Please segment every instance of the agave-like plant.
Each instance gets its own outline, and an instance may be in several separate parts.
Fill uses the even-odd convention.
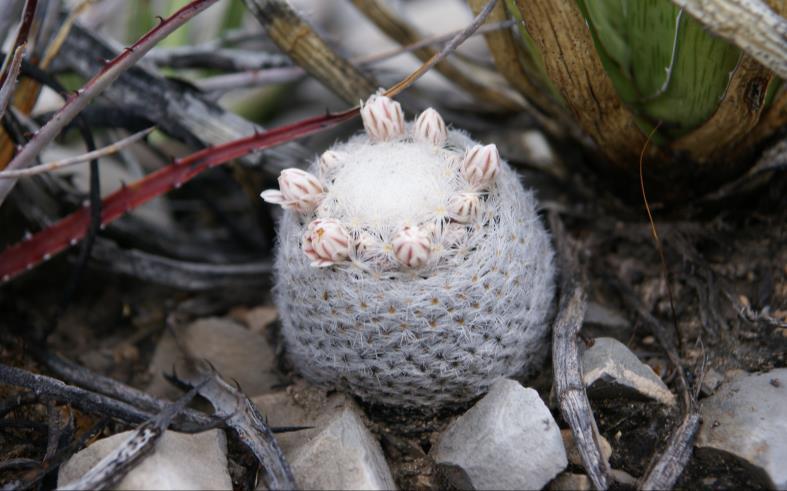
[[[487,41],[500,72],[539,109],[562,120],[573,120],[597,145],[605,172],[630,178],[617,180],[630,188],[639,170],[639,157],[649,136],[652,142],[646,155],[649,191],[665,199],[679,199],[710,189],[745,172],[753,163],[754,153],[787,122],[787,97],[780,78],[753,58],[707,28],[670,0],[507,0],[498,4],[492,20],[517,19],[517,31],[487,35]],[[787,13],[787,1],[767,0],[777,19]],[[468,0],[476,10],[484,2]]]

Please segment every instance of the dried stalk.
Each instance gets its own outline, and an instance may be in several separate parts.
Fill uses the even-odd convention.
[[[118,381],[87,369],[71,361],[54,354],[33,349],[33,355],[59,377],[86,390],[93,391],[116,400],[129,404],[150,414],[154,414],[165,409],[169,402],[154,397],[147,393],[126,385]],[[193,428],[205,428],[220,425],[221,421],[201,412],[187,408],[181,412],[173,427],[178,428],[184,425],[189,425]]]
[[[409,44],[419,42],[423,36],[405,20],[396,15],[382,0],[353,0],[353,5],[373,22],[387,35],[401,44]],[[521,110],[520,102],[501,92],[484,84],[449,61],[442,61],[434,67],[448,80],[460,87],[478,100],[503,109],[515,111]],[[413,52],[419,59],[425,62],[438,53],[436,49],[429,47],[418,48]]]
[[[333,50],[318,36],[307,22],[303,20],[285,0],[244,0],[245,5],[263,27],[268,37],[277,44],[281,50],[293,59],[297,64],[348,103],[353,104],[360,100],[365,100],[380,86],[376,81],[360,72],[356,67]]]
[[[681,388],[684,418],[681,424],[673,431],[665,451],[659,456],[652,458],[648,471],[640,486],[643,489],[670,489],[681,475],[693,450],[692,444],[700,422],[697,405],[690,391],[680,360],[676,346],[675,335],[655,317],[649,312],[632,291],[630,287],[617,280],[611,282],[620,293],[625,303],[631,308],[636,311],[640,318],[648,325],[661,346],[676,369],[678,376],[678,382]]]
[[[158,129],[172,137],[196,148],[221,144],[261,132],[265,129],[219,106],[197,91],[170,81],[138,64],[121,75],[103,94],[129,114],[155,123]],[[57,60],[83,76],[89,77],[103,66],[101,58],[111,58],[117,51],[110,40],[75,24]],[[248,164],[258,166],[264,158],[263,168],[272,175],[278,175],[280,171],[298,161],[307,159],[310,154],[297,143],[292,142],[273,150],[240,159]]]
[[[276,83],[284,83],[293,81],[303,77],[306,73],[303,69],[297,66],[292,66],[242,72],[215,76],[198,80],[193,83],[204,91],[225,91],[242,88],[255,87]],[[456,30],[449,33],[427,37],[415,43],[372,54],[355,57],[350,60],[354,65],[369,65],[390,59],[399,55],[406,53],[428,46],[446,42],[462,32],[462,30]],[[473,35],[486,33],[507,28],[513,25],[511,20],[482,25]]]
[[[672,489],[685,468],[688,461],[692,454],[694,438],[699,428],[701,420],[699,415],[695,412],[688,412],[684,417],[682,424],[674,431],[664,452],[658,459],[654,459],[645,477],[638,487],[643,490],[667,490]]]
[[[585,312],[587,300],[576,258],[576,251],[572,249],[562,223],[556,213],[550,212],[550,223],[557,247],[561,270],[561,285],[558,312],[553,329],[552,357],[554,376],[554,385],[563,418],[569,425],[587,473],[595,488],[600,490],[608,488],[610,471],[608,464],[602,455],[598,441],[598,429],[586,393],[582,378],[582,370],[577,343]]]
[[[763,0],[672,0],[674,4],[681,7],[716,34],[730,41],[782,78],[787,78],[787,20],[772,9]]]
[[[47,144],[53,140],[67,124],[73,120],[87,105],[126,70],[134,64],[157,43],[193,17],[218,0],[194,0],[180,9],[146,34],[135,43],[105,65],[101,71],[92,78],[43,126],[11,161],[6,168],[13,170],[28,167]],[[0,181],[0,206],[13,187],[16,181],[12,179]]]
[[[184,409],[197,393],[198,387],[196,387],[168,406],[153,418],[140,425],[127,440],[103,458],[82,476],[74,481],[58,488],[62,490],[109,489],[116,484],[148,455],[153,452],[156,443],[164,433],[169,424],[178,413]]]
[[[0,171],[0,179],[26,177],[51,172],[81,163],[87,162],[91,160],[110,155],[117,152],[131,144],[140,140],[152,132],[154,128],[150,128],[131,135],[116,142],[96,150],[77,156],[38,165],[25,169]]]
[[[145,56],[144,61],[149,61],[158,66],[165,66],[175,68],[209,68],[227,71],[259,70],[292,66],[293,64],[289,57],[276,53],[270,53],[245,50],[208,47],[202,46],[183,46],[167,48],[156,48]]]
[[[271,430],[268,426],[254,403],[242,392],[226,382],[207,362],[194,360],[190,353],[186,353],[189,373],[186,379],[175,377],[176,381],[194,386],[193,380],[208,380],[198,390],[199,394],[205,398],[213,405],[216,415],[225,420],[227,426],[235,431],[240,441],[255,455],[265,472],[264,478],[267,489],[296,489],[295,481],[289,465]]]
[[[96,245],[92,258],[114,272],[127,274],[146,281],[191,291],[202,291],[220,288],[246,288],[270,283],[270,277],[273,268],[270,261],[265,261],[235,264],[214,264],[203,262],[195,262],[173,259],[137,250],[124,250],[108,240],[99,240]]]
[[[91,414],[99,414],[128,423],[142,423],[155,414],[138,408],[130,404],[74,386],[66,384],[59,380],[42,375],[32,373],[25,370],[0,364],[0,383],[29,389],[42,396],[70,404],[81,411]],[[205,429],[216,425],[215,421],[211,418],[209,425],[197,425],[187,422],[173,422],[172,427],[177,430],[191,432]]]

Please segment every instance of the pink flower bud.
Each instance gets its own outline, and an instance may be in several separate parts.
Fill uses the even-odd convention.
[[[321,155],[319,162],[320,175],[323,178],[330,176],[346,158],[346,156],[343,152],[339,152],[328,150]]]
[[[459,223],[465,224],[476,220],[479,214],[479,210],[481,203],[478,193],[461,193],[454,196],[449,200],[448,209],[448,213],[449,217]]]
[[[373,141],[386,141],[395,139],[401,137],[404,133],[404,117],[401,107],[399,103],[385,96],[373,95],[362,105],[361,112],[364,127],[369,137]]]
[[[261,197],[267,202],[281,205],[284,209],[292,209],[303,214],[311,212],[317,207],[324,197],[324,190],[320,182],[316,176],[302,170],[294,168],[282,170],[280,177],[278,178],[280,190],[267,190],[261,193]]]
[[[448,135],[444,120],[438,112],[432,108],[428,108],[419,115],[414,124],[414,139],[437,146],[443,146],[447,140]]]
[[[339,262],[346,260],[349,254],[350,240],[349,235],[341,223],[334,219],[318,219],[313,221],[309,224],[303,237],[302,250],[312,261],[311,266],[320,267],[330,266]]]
[[[500,170],[501,164],[499,153],[495,144],[490,144],[485,146],[480,145],[476,145],[467,151],[460,167],[461,173],[470,185],[478,189],[483,189],[489,186],[493,182]]]
[[[411,269],[417,269],[423,267],[428,261],[431,251],[431,242],[426,231],[418,227],[408,226],[404,226],[396,235],[392,240],[392,244],[395,256],[398,262],[404,266]]]

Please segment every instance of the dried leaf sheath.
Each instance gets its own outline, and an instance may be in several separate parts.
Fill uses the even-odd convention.
[[[265,29],[267,35],[288,55],[301,67],[348,103],[355,104],[358,100],[365,99],[377,89],[377,83],[369,77],[360,72],[357,68],[330,48],[315,32],[308,23],[301,18],[285,0],[244,0],[247,7]]]

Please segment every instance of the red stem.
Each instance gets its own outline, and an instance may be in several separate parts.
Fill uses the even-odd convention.
[[[106,225],[135,208],[183,184],[205,170],[217,166],[255,151],[264,149],[315,133],[350,119],[358,114],[358,107],[337,114],[314,117],[220,145],[201,150],[182,158],[107,196],[102,202],[101,225]],[[21,242],[7,248],[0,253],[0,278],[4,283],[81,240],[85,235],[90,222],[89,209],[85,207],[74,212],[52,225]]]

